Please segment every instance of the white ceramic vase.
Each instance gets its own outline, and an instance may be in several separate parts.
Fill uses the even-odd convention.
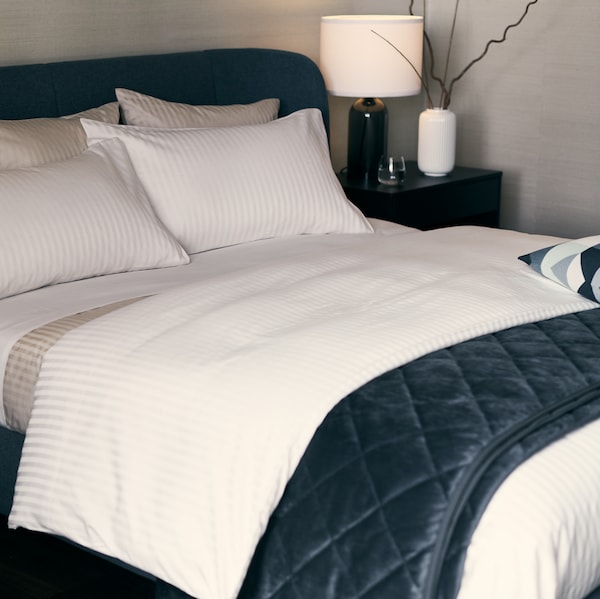
[[[456,114],[448,109],[436,108],[424,110],[419,116],[418,139],[418,169],[428,176],[445,176],[453,170],[455,162],[456,134]]]

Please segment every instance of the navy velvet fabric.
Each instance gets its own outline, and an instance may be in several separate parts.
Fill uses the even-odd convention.
[[[381,376],[348,396],[331,411],[313,438],[259,544],[239,599],[422,599],[432,567],[432,553],[449,501],[469,464],[498,435],[534,413],[600,381],[600,310],[593,310],[514,328],[481,337],[431,354]],[[494,462],[474,491],[456,526],[443,566],[440,586],[430,597],[454,598],[470,536],[492,493],[512,469],[530,455],[567,432],[600,416],[600,400],[598,394],[581,408],[531,434]],[[158,588],[158,595],[175,591],[166,585]]]

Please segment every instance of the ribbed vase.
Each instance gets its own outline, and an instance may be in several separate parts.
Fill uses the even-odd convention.
[[[427,176],[443,176],[448,174],[453,170],[455,162],[456,134],[456,114],[448,109],[436,108],[423,110],[419,117],[418,140],[418,168]]]

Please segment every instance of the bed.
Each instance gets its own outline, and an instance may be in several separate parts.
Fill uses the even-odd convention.
[[[156,579],[156,597],[213,599],[358,598],[592,597],[600,582],[600,322],[598,280],[600,237],[570,240],[478,226],[423,231],[365,218],[344,196],[328,158],[328,101],[320,71],[310,59],[292,52],[258,49],[223,49],[163,55],[114,58],[0,68],[0,343],[3,376],[0,439],[0,507],[10,524],[58,535]]]

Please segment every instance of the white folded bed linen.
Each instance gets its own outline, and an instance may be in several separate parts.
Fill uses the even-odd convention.
[[[32,362],[38,361],[31,352],[37,353],[38,357],[66,331],[86,320],[118,307],[121,303],[162,292],[177,286],[216,276],[233,276],[254,265],[270,261],[276,266],[279,259],[283,265],[289,257],[301,250],[292,238],[284,241],[281,249],[273,253],[273,240],[191,255],[191,264],[179,267],[151,269],[83,279],[66,284],[48,286],[26,293],[0,300],[0,372],[5,372],[10,353],[16,354],[15,348],[20,341],[28,345],[25,355]],[[0,387],[0,424],[25,433],[25,425],[28,420],[31,402],[31,397],[23,403],[22,398],[26,390],[21,389],[18,397],[20,382],[5,382]],[[412,228],[376,219],[368,219],[378,235],[398,235],[417,231]],[[317,251],[328,251],[329,236],[311,236],[311,246]],[[33,331],[44,327],[46,331],[39,331],[47,339],[41,345],[36,347],[36,336]],[[2,402],[9,385],[14,395],[10,402]],[[18,373],[23,367],[14,354],[15,369]],[[31,388],[31,381],[24,386]],[[7,417],[7,410],[12,413]]]
[[[74,314],[51,322],[35,329],[22,336],[13,346],[8,357],[4,374],[3,393],[3,401],[5,421],[9,428],[24,433],[27,429],[40,368],[47,351],[62,338],[65,334],[86,322],[141,299],[142,298],[132,298]]]
[[[148,571],[198,597],[235,597],[258,537],[313,432],[332,405],[363,382],[388,369],[436,349],[489,331],[596,306],[572,293],[542,280],[515,259],[556,239],[468,227],[429,232],[392,235],[302,237],[258,242],[199,255],[191,266],[169,270],[201,273],[201,282],[166,291],[166,283],[140,283],[145,273],[129,273],[139,279],[132,289],[108,292],[103,301],[126,299],[122,295],[156,295],[85,324],[67,335],[51,350],[42,370],[10,524],[58,533]],[[139,454],[166,460],[158,481],[140,477]],[[278,439],[247,426],[256,412],[277,420]],[[161,377],[148,381],[154,358],[161,363]],[[165,395],[169,392],[168,419],[173,425],[172,435],[165,428]],[[88,401],[95,395],[110,402],[110,411]],[[126,367],[127,377],[106,376],[108,364],[112,370]],[[483,580],[476,590],[471,596],[490,596]],[[189,356],[195,365],[190,380],[186,377]],[[93,360],[100,376],[87,369],[87,360]],[[81,301],[85,310],[95,303],[91,296]],[[50,423],[57,410],[62,414],[57,427]],[[68,368],[81,359],[86,369]],[[493,539],[473,546],[494,547]],[[226,403],[241,397],[234,410]],[[182,328],[184,337],[173,333]]]

